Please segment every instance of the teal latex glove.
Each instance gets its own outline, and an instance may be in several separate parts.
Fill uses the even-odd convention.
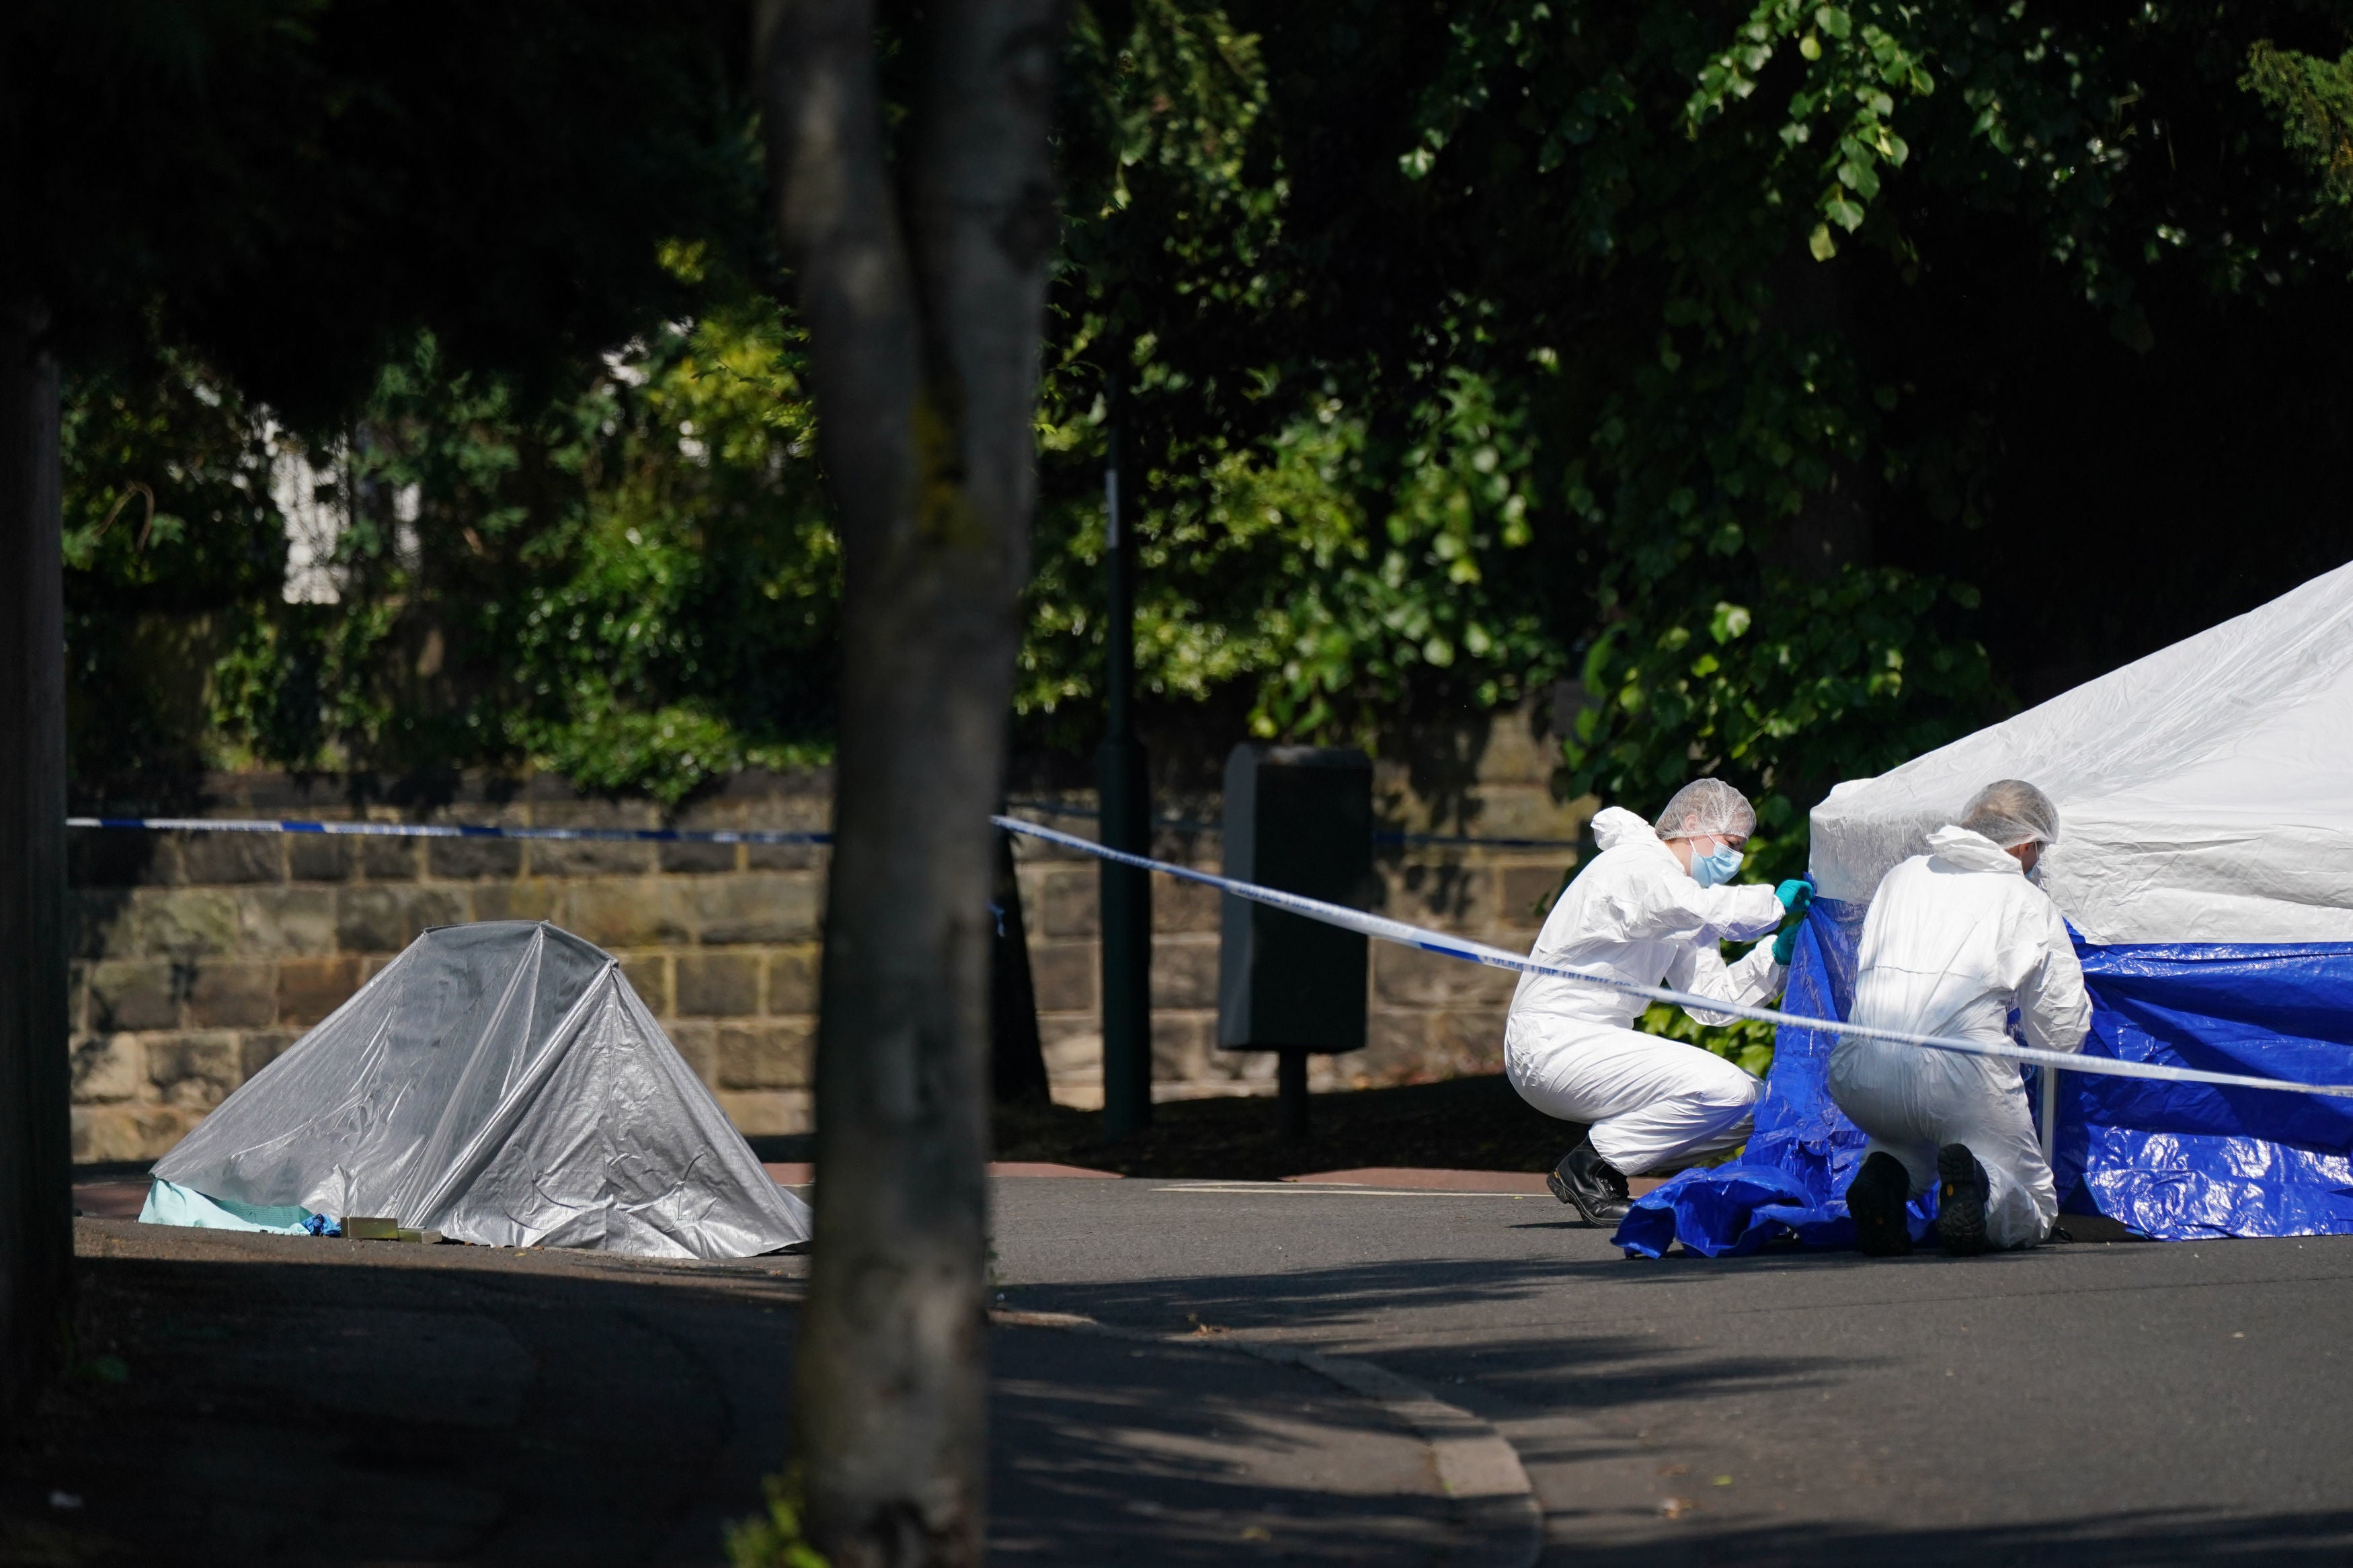
[[[1813,896],[1813,885],[1806,879],[1793,879],[1781,882],[1776,889],[1776,894],[1788,914],[1797,918],[1784,928],[1775,939],[1772,951],[1775,963],[1786,967],[1791,963],[1796,941]]]

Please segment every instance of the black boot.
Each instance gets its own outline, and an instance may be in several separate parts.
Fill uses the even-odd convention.
[[[1857,1228],[1857,1246],[1863,1254],[1875,1257],[1906,1256],[1914,1250],[1908,1226],[1909,1175],[1900,1162],[1885,1152],[1874,1152],[1866,1158],[1846,1192],[1845,1200]]]
[[[1937,1161],[1939,1206],[1937,1223],[1940,1241],[1948,1255],[1973,1256],[1988,1250],[1985,1213],[1990,1184],[1981,1164],[1965,1145],[1954,1142],[1940,1149]]]
[[[1575,1205],[1588,1224],[1616,1226],[1630,1212],[1630,1191],[1626,1177],[1599,1155],[1588,1141],[1570,1152],[1547,1178],[1550,1190],[1560,1202]]]

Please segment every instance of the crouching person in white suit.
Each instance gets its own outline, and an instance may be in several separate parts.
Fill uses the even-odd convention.
[[[2065,1053],[2080,1048],[2091,1017],[2081,969],[2060,910],[2028,877],[2059,829],[2057,809],[2037,787],[2014,779],[1990,784],[1970,802],[1958,823],[1930,835],[1928,854],[1898,864],[1880,883],[1865,918],[1850,1023],[2002,1044],[2013,1008],[2031,1046]],[[1835,1047],[1827,1068],[1827,1089],[1836,1103],[1872,1140],[1846,1197],[1864,1253],[1885,1257],[1912,1251],[1905,1205],[1934,1183],[1939,1192],[1938,1234],[1943,1248],[1957,1255],[2033,1246],[2045,1238],[2057,1215],[2056,1194],[2015,1061],[1849,1037]]]
[[[1786,979],[1790,931],[1726,966],[1717,943],[1770,934],[1788,908],[1801,914],[1812,890],[1806,882],[1728,887],[1757,817],[1741,792],[1715,779],[1700,779],[1676,794],[1653,827],[1625,809],[1605,808],[1592,821],[1599,854],[1569,884],[1543,926],[1532,955],[1541,962],[1608,973],[1638,985],[1668,987],[1746,1005],[1778,996]],[[1675,1161],[1739,1142],[1747,1131],[1759,1085],[1743,1068],[1698,1047],[1641,1033],[1630,1026],[1648,1004],[1620,990],[1524,973],[1507,1016],[1504,1058],[1508,1079],[1528,1104],[1552,1117],[1590,1124],[1588,1140],[1564,1158],[1550,1178],[1552,1192],[1594,1224],[1616,1224],[1630,1206],[1627,1178]],[[1711,1026],[1733,1022],[1731,1016],[1692,1010],[1693,1017]]]

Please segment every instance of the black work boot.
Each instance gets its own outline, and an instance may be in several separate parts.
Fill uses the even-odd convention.
[[[1989,1183],[1983,1167],[1966,1145],[1952,1142],[1940,1149],[1937,1159],[1939,1204],[1937,1222],[1940,1241],[1947,1253],[1962,1257],[1980,1254],[1988,1248],[1985,1212],[1989,1196]]]
[[[1625,1176],[1598,1154],[1588,1141],[1570,1152],[1547,1178],[1549,1188],[1560,1202],[1575,1205],[1588,1224],[1615,1226],[1625,1217],[1630,1208],[1629,1186]]]
[[[1874,1152],[1866,1158],[1846,1192],[1845,1201],[1856,1226],[1858,1249],[1873,1257],[1907,1256],[1914,1250],[1908,1226],[1909,1175],[1900,1161],[1885,1152]]]

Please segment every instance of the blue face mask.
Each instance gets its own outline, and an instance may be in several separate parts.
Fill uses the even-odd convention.
[[[1715,852],[1704,858],[1694,852],[1691,858],[1690,873],[1700,887],[1708,888],[1729,883],[1739,870],[1743,862],[1743,856],[1728,847],[1720,847]]]

